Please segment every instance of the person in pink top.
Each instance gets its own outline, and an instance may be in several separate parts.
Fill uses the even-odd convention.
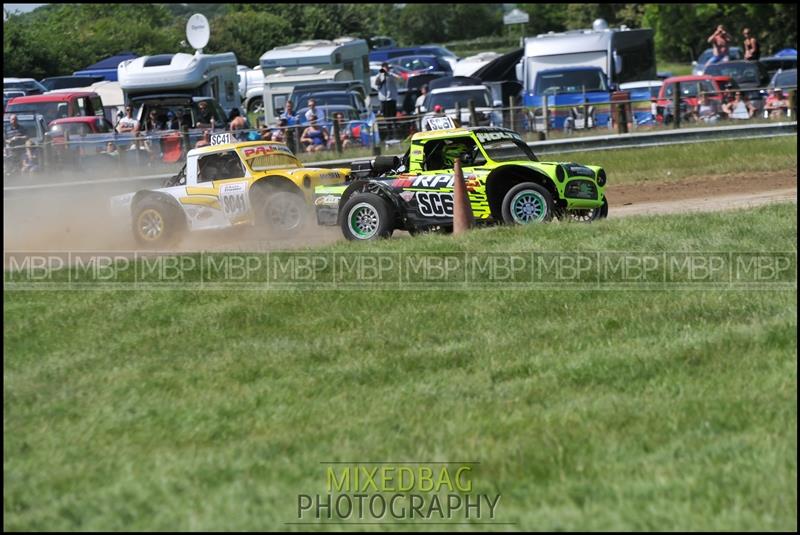
[[[730,60],[729,53],[729,44],[732,40],[732,38],[725,29],[724,25],[720,24],[712,35],[707,40],[712,46],[713,54],[706,64],[706,66],[716,63],[722,62],[726,62]]]

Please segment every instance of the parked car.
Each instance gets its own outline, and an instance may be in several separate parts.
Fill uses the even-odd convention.
[[[765,96],[764,88],[768,85],[770,78],[764,65],[757,61],[743,61],[733,61],[715,64],[708,66],[705,71],[705,74],[713,76],[727,76],[733,79],[744,94],[759,111],[762,109]]]
[[[109,133],[113,133],[114,129],[110,122],[103,117],[68,117],[54,120],[48,124],[48,132],[54,141],[59,138],[63,138],[65,134],[81,136],[89,134]]]
[[[391,68],[407,81],[410,77],[421,74],[439,74],[443,76],[451,76],[453,71],[449,63],[445,60],[432,55],[420,55],[416,56],[403,56],[391,59],[387,62],[393,67]]]
[[[492,105],[492,100],[489,88],[483,85],[472,85],[441,88],[437,88],[430,90],[422,106],[422,112],[433,112],[439,105],[446,115],[458,119],[463,126],[470,125],[470,110],[468,106],[470,100],[474,101],[476,114],[477,124],[472,126],[502,126],[502,116]],[[456,108],[460,108],[460,116],[456,117]]]
[[[25,95],[37,95],[46,92],[47,90],[41,83],[31,78],[4,78],[4,90],[23,90]]]
[[[359,117],[364,118],[368,113],[366,104],[360,94],[354,91],[321,91],[315,92],[305,93],[298,97],[294,105],[294,109],[298,110],[307,108],[310,100],[314,99],[316,103],[317,107],[338,106],[346,106],[351,107],[356,110]]]
[[[355,107],[345,104],[318,104],[316,108],[324,112],[325,120],[320,122],[321,125],[331,130],[333,118],[334,114],[342,112],[346,121],[357,121],[362,119],[361,113]],[[306,118],[306,112],[310,109],[306,106],[298,109],[297,116],[301,125],[307,125],[309,121]]]
[[[75,88],[84,88],[101,81],[105,80],[105,76],[59,76],[41,79],[41,83],[48,91]]]
[[[707,62],[712,58],[713,51],[710,47],[701,53],[697,60],[692,62],[692,75],[700,75],[704,74],[704,70]],[[732,61],[743,59],[743,53],[740,47],[730,47],[729,58]]]
[[[104,116],[104,110],[101,98],[97,93],[82,91],[74,92],[60,92],[37,95],[28,95],[14,98],[9,101],[6,108],[7,113],[42,114],[48,124],[52,121],[63,117],[84,116]]]
[[[619,89],[630,93],[631,107],[635,125],[646,125],[656,123],[657,107],[657,101],[660,90],[663,84],[663,80],[653,80],[651,81],[639,81],[620,84]]]
[[[687,116],[697,104],[701,93],[707,93],[710,99],[718,101],[720,105],[724,102],[721,84],[729,83],[733,80],[728,77],[705,75],[688,75],[668,78],[664,82],[660,90],[657,103],[657,121],[662,122],[671,122],[673,114],[672,109],[675,87],[680,83],[681,116]]]
[[[797,89],[797,68],[778,72],[774,75],[768,86],[771,89],[777,88],[788,89],[786,88]]]
[[[796,69],[797,67],[797,56],[772,56],[770,57],[762,58],[758,61],[764,65],[770,78],[770,79],[779,71],[783,70]]]

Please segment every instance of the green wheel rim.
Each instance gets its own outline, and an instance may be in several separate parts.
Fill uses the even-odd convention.
[[[522,190],[513,197],[510,204],[512,219],[519,224],[526,224],[543,221],[547,214],[547,206],[545,198],[539,192],[532,190]]]
[[[376,209],[369,203],[363,202],[355,205],[350,211],[348,215],[348,221],[349,227],[353,235],[359,239],[367,239],[371,238],[377,234],[380,223],[380,217]]]

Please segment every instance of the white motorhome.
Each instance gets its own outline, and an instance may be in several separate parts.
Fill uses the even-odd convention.
[[[656,78],[656,62],[654,48],[654,35],[652,29],[629,29],[623,26],[618,29],[610,29],[604,20],[597,19],[590,30],[577,30],[559,33],[552,32],[522,39],[522,45],[524,49],[522,59],[517,66],[517,78],[522,82],[524,95],[532,92],[535,86],[536,76],[539,71],[557,68],[582,67],[598,67],[602,69],[611,84],[617,85],[621,83],[642,80],[650,80]]]
[[[147,95],[189,94],[194,97],[213,97],[228,115],[232,109],[241,107],[241,99],[238,88],[237,60],[234,53],[204,54],[198,51],[194,55],[185,53],[167,54],[140,57],[120,63],[118,67],[118,79],[127,104],[133,97],[138,100]]]
[[[366,40],[344,37],[332,41],[324,40],[307,41],[274,48],[261,56],[260,65],[265,80],[261,97],[264,109],[264,118],[267,123],[272,123],[279,114],[295,83],[331,80],[329,81],[358,80],[363,81],[365,88],[369,88],[369,50]],[[251,96],[246,102],[247,110],[258,106],[252,102],[259,96]]]

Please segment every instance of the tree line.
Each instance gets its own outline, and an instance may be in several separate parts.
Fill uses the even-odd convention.
[[[27,76],[37,78],[68,74],[122,51],[132,51],[142,56],[192,50],[185,43],[185,23],[192,13],[201,12],[210,19],[211,37],[205,53],[235,51],[240,64],[256,66],[262,53],[275,47],[307,39],[330,39],[346,35],[367,38],[378,35],[391,36],[401,45],[437,43],[511,34],[503,24],[503,4],[442,4],[420,3],[395,4],[48,4],[29,13],[9,14],[4,24],[4,76]],[[661,60],[688,63],[708,46],[706,40],[717,24],[725,24],[730,32],[741,41],[741,30],[747,26],[761,39],[763,53],[768,54],[788,46],[796,47],[797,4],[756,4],[517,4],[518,8],[528,13],[530,21],[524,27],[514,29],[518,36],[591,27],[593,20],[604,17],[611,26],[627,25],[632,28],[648,27],[655,30],[657,54]]]

